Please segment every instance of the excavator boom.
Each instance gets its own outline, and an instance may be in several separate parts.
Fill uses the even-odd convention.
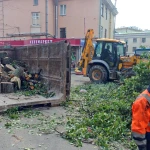
[[[92,42],[94,35],[94,31],[93,29],[89,29],[86,34],[85,38],[85,42],[83,48],[81,58],[79,62],[78,61],[78,65],[76,69],[75,70],[76,73],[80,72],[79,69],[80,68],[82,68],[82,73],[85,77],[86,75],[86,71],[88,64],[92,59],[94,54],[94,50],[93,41]]]

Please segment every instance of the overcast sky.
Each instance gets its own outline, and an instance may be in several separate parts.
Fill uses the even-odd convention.
[[[117,0],[117,6],[116,6],[118,10],[119,14],[117,15],[116,22],[116,27],[127,26],[136,26],[142,29],[150,29],[150,0]],[[116,0],[112,0],[113,3]]]

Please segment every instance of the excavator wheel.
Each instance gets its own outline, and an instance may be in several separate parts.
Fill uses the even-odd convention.
[[[106,83],[108,79],[108,75],[107,71],[103,66],[99,65],[95,65],[92,67],[91,68],[89,72],[89,77],[91,81],[98,84],[101,83]]]

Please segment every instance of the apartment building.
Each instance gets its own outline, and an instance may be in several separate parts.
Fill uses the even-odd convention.
[[[129,27],[123,27],[117,28],[115,29],[116,33],[129,33],[142,32],[142,30],[137,27],[133,27],[135,26],[131,27],[133,26]]]
[[[15,39],[23,39],[31,37],[38,38],[47,33],[49,33],[49,36],[52,35],[59,38],[84,38],[86,32],[88,28],[93,28],[95,32],[95,37],[103,37],[112,38],[114,31],[114,18],[118,13],[116,9],[110,0],[4,0],[0,2],[0,37],[12,37]]]
[[[122,29],[116,29],[115,38],[119,40],[123,40],[123,41],[127,42],[128,46],[127,51],[127,53],[132,55],[133,54],[134,54],[135,49],[140,48],[140,46],[143,46],[147,48],[150,48],[150,31],[136,30],[136,32],[134,28],[133,31],[131,27],[129,31],[131,32],[125,32],[124,33],[125,29],[121,30]]]
[[[54,35],[54,5],[53,0],[48,0],[48,10],[46,13],[46,0],[2,0],[4,1],[0,1],[0,37],[12,37],[17,40],[20,39],[24,40],[22,39],[28,38],[27,34],[28,35],[32,34],[36,33],[35,34],[39,33],[39,35],[46,32],[46,14],[48,14],[48,20],[47,31],[53,35]],[[17,37],[17,35],[20,35],[20,37]],[[35,38],[39,38],[41,36],[39,36]]]
[[[59,0],[60,10],[58,17],[58,23],[59,23],[58,27],[60,30],[59,34],[60,38],[62,36],[61,33],[64,33],[64,38],[65,36],[65,32],[67,37],[71,37],[78,38],[84,37],[87,30],[87,29],[92,28],[94,29],[96,38],[97,37],[100,37],[113,38],[114,28],[114,18],[117,14],[118,13],[116,9],[112,3],[111,0],[81,0],[83,1],[77,0]]]

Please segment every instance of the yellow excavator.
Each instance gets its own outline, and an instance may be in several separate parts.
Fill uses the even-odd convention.
[[[120,76],[121,75],[126,76],[130,76],[134,74],[132,70],[133,65],[135,65],[141,61],[140,56],[132,55],[134,56],[126,56],[126,43],[123,41],[112,39],[103,38],[101,39],[94,39],[94,31],[93,29],[89,29],[86,34],[85,38],[85,42],[83,48],[81,58],[79,62],[78,63],[77,68],[75,68],[75,72],[78,76],[78,74],[83,74],[83,76],[88,77],[89,77],[92,82],[97,83],[107,82],[109,80],[118,80]]]

